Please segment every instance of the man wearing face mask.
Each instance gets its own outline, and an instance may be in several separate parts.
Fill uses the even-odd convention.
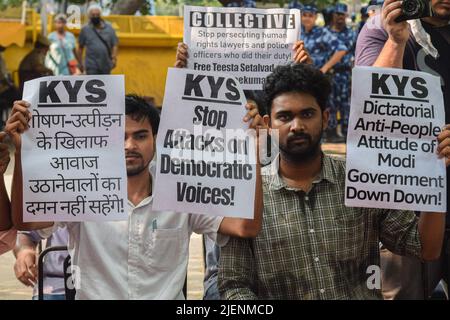
[[[88,7],[87,14],[89,18],[89,23],[82,28],[79,37],[78,42],[77,59],[78,59],[81,71],[89,75],[94,74],[110,74],[111,70],[116,66],[117,61],[118,43],[118,39],[114,30],[109,23],[108,23],[101,18],[102,8],[97,4],[93,4]],[[86,48],[85,62],[82,62],[83,49]]]

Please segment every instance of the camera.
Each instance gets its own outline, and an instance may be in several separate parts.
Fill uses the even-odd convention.
[[[402,13],[395,21],[398,22],[432,16],[432,11],[431,6],[429,0],[403,0],[401,5]]]

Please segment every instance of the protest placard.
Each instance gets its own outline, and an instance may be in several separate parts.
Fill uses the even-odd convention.
[[[39,78],[25,83],[23,98],[31,104],[32,117],[30,121],[30,129],[23,134],[22,141],[23,195],[24,221],[106,221],[127,219],[127,181],[124,150],[125,100],[123,75],[97,75],[95,76],[64,76]]]
[[[266,76],[272,72],[277,65],[291,63],[293,43],[300,38],[300,11],[296,9],[264,9],[242,8],[204,7],[185,6],[184,13],[184,41],[188,46],[189,57],[188,62],[188,68],[201,71],[225,72],[233,75],[239,80],[244,90],[261,90],[265,81]]]
[[[198,71],[185,69],[170,68],[168,73],[161,119],[157,137],[157,165],[153,209],[204,214],[215,216],[226,216],[248,218],[253,218],[256,170],[254,140],[246,131],[248,125],[243,122],[246,111],[245,107],[246,100],[237,80],[233,77],[224,73]]]
[[[437,137],[445,123],[443,96],[439,78],[427,73],[397,69],[357,67],[352,70],[352,96],[347,145],[346,192],[345,204],[349,206],[441,212],[446,212],[446,172],[444,160],[437,157],[436,149],[438,144]]]

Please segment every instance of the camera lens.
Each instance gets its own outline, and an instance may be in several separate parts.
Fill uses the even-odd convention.
[[[413,13],[417,11],[417,5],[412,1],[407,1],[405,4],[405,11],[409,13]]]
[[[414,16],[421,12],[423,4],[421,1],[422,0],[404,0],[402,3],[402,10],[404,15],[407,16]]]
[[[430,4],[430,0],[403,0],[401,4],[401,9],[402,13],[395,20],[396,22],[400,22],[413,19],[418,19],[424,17],[428,17],[432,15],[432,12]]]
[[[404,0],[402,4],[402,6],[403,14],[407,16],[414,16],[421,12],[422,8],[422,1],[420,0]]]

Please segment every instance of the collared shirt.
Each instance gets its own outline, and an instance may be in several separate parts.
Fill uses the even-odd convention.
[[[334,35],[348,48],[347,53],[334,67],[335,69],[344,68],[351,68],[353,64],[355,48],[357,37],[356,32],[351,28],[345,26],[343,30],[339,31],[335,31],[330,27],[326,28]]]
[[[128,220],[107,222],[55,223],[55,227],[39,231],[41,235],[45,236],[52,232],[57,226],[67,226],[69,233],[69,250],[72,260],[72,273],[75,273],[76,299],[106,299],[110,300],[145,299],[185,299],[182,291],[187,271],[188,259],[189,240],[192,233],[206,234],[215,240],[217,231],[223,218],[217,217],[152,210],[153,196],[149,196],[136,206],[128,202],[130,208]]]
[[[16,235],[17,233],[15,229],[9,229],[11,230],[4,231],[0,231],[0,255],[10,250],[15,247],[14,246],[16,241]]]
[[[254,239],[241,239],[231,238],[227,245],[221,249],[221,256],[219,272],[219,288],[223,298],[230,299],[373,299],[382,298],[379,290],[367,288],[368,266],[380,266],[379,249],[379,240],[392,251],[399,254],[420,257],[421,247],[418,231],[418,221],[414,212],[344,207],[345,185],[345,161],[334,158],[323,156],[321,174],[316,178],[310,191],[306,193],[301,190],[288,187],[273,165],[262,169],[264,200],[263,224],[261,233]]]
[[[334,35],[326,28],[315,26],[307,33],[302,25],[301,37],[305,44],[305,46],[313,61],[315,66],[320,69],[331,57],[335,52],[340,51],[347,51],[348,49],[346,45]]]

